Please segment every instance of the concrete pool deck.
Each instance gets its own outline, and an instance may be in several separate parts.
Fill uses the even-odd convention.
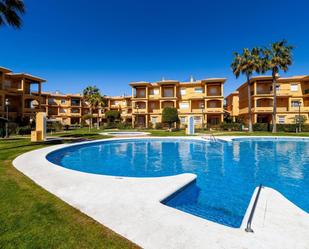
[[[176,191],[195,180],[196,176],[192,174],[184,174],[168,177],[146,178],[137,178],[119,177],[90,174],[64,168],[47,161],[46,156],[49,152],[72,145],[65,145],[61,144],[29,152],[16,158],[13,162],[14,166],[35,182],[64,201],[96,220],[144,248],[225,248],[229,249],[244,248],[278,248],[309,249],[309,215],[289,201],[278,192],[272,189],[264,187],[261,192],[260,198],[257,206],[252,225],[254,233],[248,233],[244,230],[254,197],[251,201],[241,227],[236,229],[215,223],[164,205],[161,201]],[[177,137],[173,139],[189,139],[206,140],[199,137]],[[103,139],[102,141],[118,140],[126,138]],[[228,140],[228,137],[222,137],[222,140]]]

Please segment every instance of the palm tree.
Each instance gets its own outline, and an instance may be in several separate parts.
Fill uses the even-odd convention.
[[[93,110],[97,108],[101,105],[102,101],[102,97],[99,90],[96,86],[87,86],[83,91],[83,95],[86,101],[90,108],[90,115],[92,116],[93,114]],[[92,118],[90,120],[90,124],[89,128],[92,128]]]
[[[277,104],[277,93],[276,89],[279,70],[284,70],[282,71],[287,72],[288,68],[292,65],[292,54],[293,46],[288,45],[286,41],[285,40],[277,42],[270,44],[270,48],[266,48],[262,51],[264,55],[263,62],[263,71],[268,71],[269,69],[272,73],[272,78],[273,100],[273,108],[272,121],[273,127],[272,132],[275,133],[277,132],[276,122]]]
[[[248,124],[249,132],[253,132],[252,123],[252,114],[251,105],[252,107],[251,101],[250,80],[253,74],[256,73],[260,73],[262,65],[262,61],[260,55],[260,51],[262,51],[258,48],[254,48],[251,50],[247,49],[249,48],[245,48],[244,47],[242,55],[236,52],[234,52],[234,58],[231,67],[234,75],[235,75],[237,79],[241,74],[246,76],[248,92]]]
[[[20,15],[25,13],[25,6],[23,0],[0,0],[0,26],[7,25],[12,26],[16,28],[20,28],[22,24],[22,21]]]

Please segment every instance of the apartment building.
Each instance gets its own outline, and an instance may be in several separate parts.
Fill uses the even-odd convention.
[[[239,115],[239,92],[237,91],[230,93],[225,99],[226,101],[226,110],[229,115],[232,119],[233,122],[237,122],[236,121]]]
[[[44,79],[25,73],[14,73],[10,70],[6,68],[0,67],[0,117],[6,118],[8,110],[8,116],[10,121],[20,122],[27,123],[34,118],[36,112],[42,110],[41,105],[40,98],[42,85],[45,81]],[[32,94],[35,90],[38,94]],[[6,103],[8,104],[6,107]]]
[[[125,96],[119,96],[107,97],[108,102],[106,110],[116,110],[121,112],[121,117],[122,121],[129,123],[133,122],[132,121],[132,105],[131,96],[127,96],[123,95]]]
[[[194,116],[195,124],[200,127],[204,125],[206,126],[216,125],[223,121],[223,103],[224,99],[223,94],[223,86],[226,79],[224,78],[211,78],[200,80],[193,80],[192,78],[187,82],[182,82],[175,80],[163,80],[156,82],[134,82],[130,83],[132,90],[132,125],[140,127],[148,127],[162,121],[162,112],[165,107],[173,107],[177,108],[181,124],[186,124],[189,116]]]
[[[277,111],[276,122],[280,124],[288,124],[295,123],[295,119],[299,114],[306,117],[306,123],[309,123],[308,115],[309,113],[309,74],[304,76],[285,77],[279,77],[276,87],[277,97]],[[253,123],[272,123],[273,101],[272,76],[259,76],[257,77],[253,77],[250,82],[250,90],[252,98],[252,119]],[[239,93],[239,116],[246,122],[248,114],[248,102],[247,83],[244,83],[237,89]]]
[[[90,114],[90,108],[84,98],[81,94],[63,94],[59,92],[41,92],[41,105],[46,113],[48,120],[53,121],[57,121],[65,125],[80,125],[82,122],[82,117],[87,114]],[[109,110],[116,110],[121,112],[121,116],[123,121],[131,122],[131,97],[127,96],[117,96],[113,97],[105,96],[107,105],[108,106],[96,108],[92,111],[93,118],[92,121],[93,124],[101,123],[106,121],[105,112]]]

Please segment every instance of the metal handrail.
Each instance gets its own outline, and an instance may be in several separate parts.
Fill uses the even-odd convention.
[[[254,203],[252,208],[251,211],[247,224],[247,227],[245,229],[246,232],[254,232],[252,228],[251,227],[252,221],[255,211],[259,197],[262,187],[262,184],[260,184],[259,187]]]
[[[214,135],[212,133],[211,135],[212,137],[214,142],[216,142],[217,141]]]

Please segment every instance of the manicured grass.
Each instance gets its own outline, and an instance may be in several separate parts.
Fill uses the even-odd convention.
[[[309,132],[297,133],[287,133],[279,132],[275,134],[268,132],[259,132],[259,131],[251,133],[247,132],[238,132],[218,131],[196,130],[196,135],[201,134],[213,134],[217,136],[229,136],[227,135],[234,136],[275,136],[309,136]],[[53,135],[58,137],[67,138],[71,137],[76,138],[99,139],[107,138],[109,137],[98,134],[103,132],[112,131],[110,130],[105,130],[91,129],[91,131],[87,128],[80,128],[82,129],[71,130],[58,133],[53,133]],[[118,130],[121,131],[139,131],[150,132],[152,136],[186,136],[185,132],[184,130],[169,132],[167,130],[141,129],[143,130],[135,129],[136,130],[132,129],[128,130]]]
[[[41,144],[34,144],[25,138],[13,138],[15,139],[0,140],[0,248],[6,249],[25,248],[29,249],[34,248],[103,248],[138,248],[134,244],[93,220],[46,191],[37,185],[28,178],[18,171],[12,165],[12,160],[17,156],[25,152],[45,146]]]

